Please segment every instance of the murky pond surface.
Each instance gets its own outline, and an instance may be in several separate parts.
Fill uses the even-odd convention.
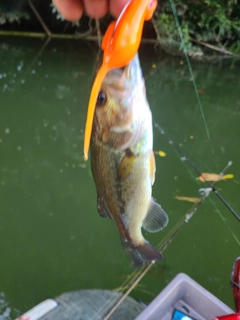
[[[96,194],[89,163],[83,161],[83,132],[88,99],[94,72],[96,49],[94,43],[52,41],[42,50],[43,41],[38,40],[10,39],[2,38],[0,56],[0,256],[0,319],[12,319],[47,298],[55,297],[63,292],[87,288],[116,289],[133,273],[128,257],[122,249],[116,229],[111,221],[99,218],[96,208]],[[169,144],[170,139],[183,150],[202,172],[220,173],[230,159],[234,163],[227,173],[233,173],[235,178],[216,183],[220,192],[236,211],[240,211],[240,145],[240,62],[232,60],[217,60],[210,62],[193,62],[192,65],[210,138],[208,138],[185,59],[164,59],[155,54],[153,47],[141,47],[140,58],[146,82],[148,99],[152,110],[154,122],[154,149],[165,151],[166,157],[156,155],[157,171],[153,195],[169,214],[170,222],[165,230],[156,234],[144,234],[155,247],[161,242],[192,207],[192,203],[175,200],[174,196],[199,197],[198,190],[207,185],[196,180],[197,175],[187,162],[183,162],[173,145]],[[179,272],[186,273],[232,308],[233,302],[229,279],[233,263],[240,254],[240,225],[220,200],[213,193],[200,207],[194,216],[164,252],[165,261],[156,263],[131,296],[148,303]]]

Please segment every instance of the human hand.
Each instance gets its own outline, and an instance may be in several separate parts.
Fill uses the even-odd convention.
[[[52,0],[59,12],[65,19],[71,21],[75,21],[79,20],[83,13],[84,10],[89,17],[97,19],[102,17],[109,11],[114,17],[118,17],[121,11],[128,0]]]

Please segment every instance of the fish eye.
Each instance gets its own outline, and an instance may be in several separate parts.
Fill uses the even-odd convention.
[[[97,101],[97,106],[100,107],[105,105],[107,100],[107,96],[105,92],[104,91],[100,91],[98,94]]]

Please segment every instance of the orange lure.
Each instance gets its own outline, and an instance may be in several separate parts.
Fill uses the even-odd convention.
[[[126,66],[133,59],[137,52],[140,44],[144,21],[150,20],[157,5],[157,0],[132,0],[127,3],[117,21],[113,21],[109,26],[104,36],[102,43],[102,50],[104,51],[102,64],[98,72],[92,87],[88,108],[84,139],[84,159],[87,160],[92,128],[93,119],[97,98],[102,82],[108,71],[115,68],[120,68]]]

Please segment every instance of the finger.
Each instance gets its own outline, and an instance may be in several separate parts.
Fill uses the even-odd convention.
[[[128,1],[129,0],[110,0],[109,9],[110,13],[115,17],[117,18],[121,12],[125,5]]]
[[[108,0],[83,0],[84,2],[84,8],[86,12],[89,17],[97,19],[101,18],[107,13],[108,9]]]
[[[57,9],[62,16],[67,20],[71,21],[75,21],[79,20],[82,15],[83,11],[83,4],[81,0],[52,0]]]

